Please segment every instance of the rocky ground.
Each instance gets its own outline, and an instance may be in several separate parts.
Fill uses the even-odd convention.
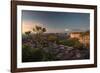
[[[67,46],[59,44],[59,45],[53,42],[54,43],[50,42],[46,41],[47,40],[43,41],[43,42],[46,44],[42,46],[42,49],[41,47],[40,49],[41,45],[40,46],[39,48],[39,43],[40,45],[42,43],[38,42],[37,43],[36,39],[32,40],[33,39],[24,39],[23,41],[23,45],[27,45],[34,50],[37,49],[42,50],[46,53],[48,54],[48,53],[54,56],[54,59],[50,58],[52,59],[48,59],[45,61],[54,60],[78,60],[85,59],[89,59],[89,49],[85,48],[80,48],[82,49],[71,47],[72,46]],[[26,59],[27,57],[29,59],[30,58],[31,60],[29,61],[34,61],[35,58],[33,58],[34,54],[36,58],[38,58],[36,56],[38,56],[33,53],[31,54],[33,55],[29,56],[29,58],[28,57],[27,54],[30,49],[29,49],[22,55],[25,57],[25,61],[28,59]],[[46,60],[42,60],[40,59],[38,60],[44,61]],[[40,57],[42,55],[39,55],[39,59]]]
[[[68,60],[81,59],[89,59],[89,49],[79,49],[75,48],[62,45],[52,44],[52,48],[48,48],[48,47],[43,48],[44,51],[48,53],[50,53],[50,52],[55,55],[57,60]]]

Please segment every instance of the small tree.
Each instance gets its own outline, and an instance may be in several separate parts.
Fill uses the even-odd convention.
[[[25,32],[25,34],[29,36],[31,32],[32,31],[29,31]]]
[[[41,27],[36,25],[33,29],[33,32],[37,33],[36,34],[37,47],[41,50],[42,49],[43,49],[43,48],[44,38],[43,40],[42,35],[45,31],[46,33],[46,28]],[[43,60],[45,60],[45,55],[43,50],[42,51]]]
[[[46,28],[42,28],[42,27],[36,25],[33,29],[33,32],[37,32],[35,33],[40,34],[46,32]]]
[[[46,28],[42,28],[42,32],[46,32]]]
[[[33,28],[33,32],[35,32],[36,33],[36,41],[37,41],[37,45],[39,46],[40,49],[40,46],[42,46],[42,43],[43,43],[43,38],[42,38],[42,34],[45,32],[46,32],[46,28],[43,28],[44,27],[38,26],[37,25]],[[41,45],[39,46],[39,45]]]

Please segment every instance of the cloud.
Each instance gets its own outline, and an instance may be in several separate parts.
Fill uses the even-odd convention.
[[[72,29],[72,31],[78,32],[87,30],[82,28],[80,29]]]
[[[66,28],[65,31],[70,31],[70,30]]]

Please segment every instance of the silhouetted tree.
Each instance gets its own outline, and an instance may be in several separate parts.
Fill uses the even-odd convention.
[[[25,32],[25,34],[29,36],[31,32],[32,31],[29,31]]]
[[[33,29],[33,32],[37,33],[36,34],[37,46],[39,49],[43,49],[44,44],[43,46],[43,44],[45,40],[42,38],[42,35],[45,31],[46,33],[46,28],[41,27],[36,25]],[[43,50],[42,51],[43,60],[45,60],[45,56],[46,57]]]
[[[33,32],[37,32],[35,33],[40,34],[46,32],[46,28],[42,28],[42,27],[36,25],[33,29]]]

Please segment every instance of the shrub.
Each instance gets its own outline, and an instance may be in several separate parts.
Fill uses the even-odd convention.
[[[81,48],[82,46],[82,44],[77,40],[79,39],[68,39],[66,40],[59,40],[58,44],[69,46],[71,46],[75,48]]]
[[[57,39],[58,38],[54,35],[49,35],[48,37],[48,41],[55,42]]]
[[[40,49],[34,48],[30,48],[30,46],[24,45],[22,47],[22,62],[28,62],[37,61],[41,61],[42,59],[42,51]]]
[[[56,59],[55,55],[51,53],[46,53],[45,51],[44,56],[44,61],[54,61]]]

